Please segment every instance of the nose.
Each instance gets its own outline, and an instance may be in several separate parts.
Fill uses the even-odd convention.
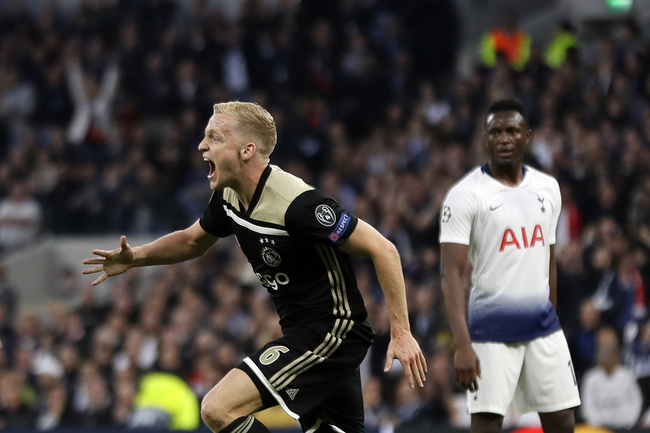
[[[209,149],[206,142],[206,141],[205,137],[199,144],[198,149],[200,151],[206,151]]]
[[[506,131],[502,131],[499,135],[499,142],[502,143],[508,143],[512,140],[509,139],[511,138],[509,133]]]

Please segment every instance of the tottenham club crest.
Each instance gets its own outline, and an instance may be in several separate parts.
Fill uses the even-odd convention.
[[[320,224],[326,227],[331,227],[335,225],[336,221],[336,215],[333,209],[327,205],[321,204],[316,208],[315,213],[316,218]]]
[[[443,223],[447,223],[450,219],[452,215],[451,209],[450,206],[445,205],[441,214],[441,222]]]
[[[281,262],[281,257],[276,251],[269,247],[263,247],[261,252],[263,260],[268,266],[275,267],[279,266]]]

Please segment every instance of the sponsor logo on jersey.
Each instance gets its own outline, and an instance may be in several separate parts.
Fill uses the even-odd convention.
[[[299,389],[291,388],[287,388],[286,391],[287,395],[291,398],[292,402],[295,398],[297,393],[298,393]]]
[[[441,223],[446,223],[451,219],[452,213],[450,206],[446,205],[443,208],[441,215]]]
[[[337,242],[339,238],[343,235],[347,228],[351,219],[350,215],[346,213],[343,213],[340,218],[337,225],[336,229],[329,235],[329,239],[333,242]]]
[[[330,206],[323,204],[316,207],[315,214],[316,218],[318,222],[322,225],[326,227],[331,227],[335,225],[336,221],[336,216],[334,210]]]
[[[268,266],[275,267],[279,266],[281,262],[281,258],[279,254],[274,250],[268,247],[263,247],[261,252],[263,260]]]
[[[503,252],[505,248],[509,246],[514,246],[518,249],[525,249],[534,247],[539,242],[543,246],[545,246],[545,241],[542,229],[540,225],[536,225],[532,230],[532,234],[528,237],[527,231],[525,227],[521,227],[521,234],[519,238],[516,233],[516,232],[509,228],[505,230],[503,235],[499,252]]]

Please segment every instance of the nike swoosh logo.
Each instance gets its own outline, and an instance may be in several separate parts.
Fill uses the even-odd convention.
[[[490,211],[493,211],[503,206],[503,204],[500,205],[495,207],[490,206]]]

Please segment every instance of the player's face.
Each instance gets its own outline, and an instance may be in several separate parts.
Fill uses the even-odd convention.
[[[198,148],[202,153],[204,159],[209,165],[209,170],[208,177],[211,189],[218,190],[230,185],[236,178],[239,172],[241,160],[240,158],[241,142],[235,129],[237,121],[229,115],[219,113],[212,116],[209,121],[205,131],[205,136]]]
[[[486,122],[484,135],[491,162],[502,167],[509,167],[522,163],[524,153],[532,133],[521,114],[515,111],[506,111],[494,113],[489,115]]]

